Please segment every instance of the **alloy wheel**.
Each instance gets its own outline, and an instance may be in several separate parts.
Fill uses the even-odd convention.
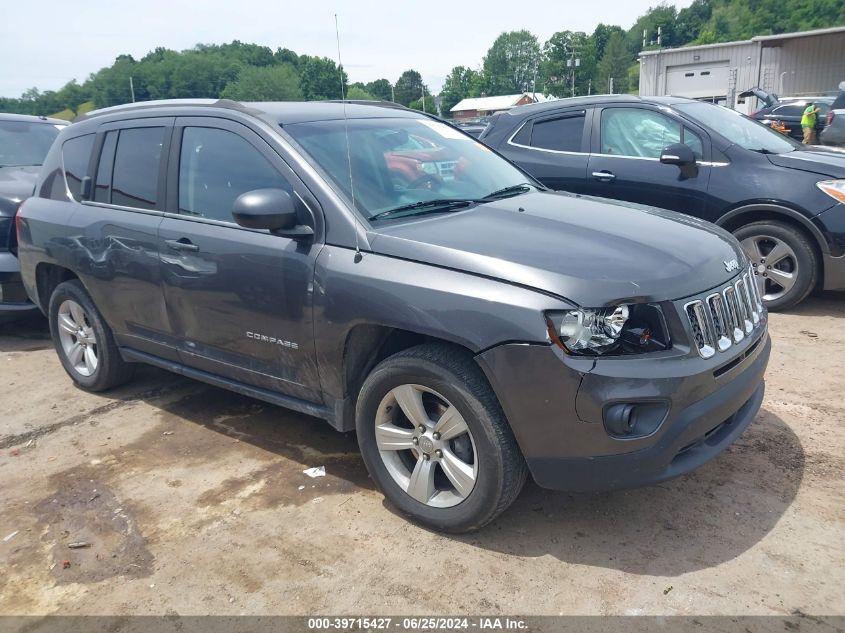
[[[62,349],[73,370],[85,377],[93,375],[98,366],[98,346],[95,334],[90,320],[81,305],[72,299],[67,299],[60,304],[57,316],[57,326]]]
[[[404,384],[390,390],[381,401],[375,421],[375,439],[383,464],[395,482],[409,495],[417,501],[431,507],[444,508],[457,505],[466,499],[474,489],[478,472],[478,459],[473,438],[466,421],[454,405],[433,389],[416,384]]]
[[[755,235],[742,240],[740,244],[753,265],[755,280],[761,296],[764,301],[774,301],[786,295],[793,287],[797,279],[798,271],[797,256],[791,247],[784,241],[769,235]]]

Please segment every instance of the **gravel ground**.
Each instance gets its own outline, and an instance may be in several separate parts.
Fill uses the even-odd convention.
[[[75,389],[60,367],[40,318],[0,326],[0,585],[0,614],[441,614],[445,613],[500,614],[845,614],[845,484],[843,477],[845,438],[845,296],[827,295],[811,299],[789,314],[771,314],[773,349],[763,410],[744,436],[727,452],[691,475],[647,489],[596,495],[553,493],[529,484],[511,510],[481,532],[463,537],[447,537],[413,526],[397,516],[369,481],[352,435],[335,434],[325,423],[151,368],[141,368],[132,384],[101,396]],[[328,476],[311,480],[302,469],[325,464]]]

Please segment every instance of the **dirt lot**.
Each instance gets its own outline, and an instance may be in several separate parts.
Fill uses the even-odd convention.
[[[764,408],[745,436],[725,454],[689,476],[652,488],[601,495],[573,495],[543,491],[530,483],[507,514],[480,533],[458,538],[438,535],[411,525],[395,514],[370,484],[352,436],[337,435],[325,423],[150,368],[142,368],[133,383],[106,395],[90,395],[73,387],[61,368],[39,318],[0,329],[0,614],[437,614],[740,614],[845,614],[845,457],[845,296],[832,295],[810,300],[795,312],[770,317],[774,344]],[[327,477],[310,480],[301,470],[325,464]],[[69,549],[73,541],[91,541],[91,548]]]

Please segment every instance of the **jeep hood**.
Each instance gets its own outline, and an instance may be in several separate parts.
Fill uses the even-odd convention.
[[[728,270],[725,262],[735,259],[743,267],[746,260],[736,240],[728,233],[711,224],[682,214],[607,200],[564,193],[536,192],[496,201],[456,212],[408,219],[379,222],[369,237],[373,252],[499,279],[562,297],[581,306],[598,307],[626,301],[658,301],[682,298],[721,285],[738,273]]]
[[[32,195],[41,166],[9,166],[0,168],[0,217],[6,217],[14,215],[21,202],[28,197]]]
[[[820,146],[815,146],[811,149],[802,149],[782,154],[767,155],[768,160],[778,166],[806,171],[833,178],[845,178],[845,153]]]

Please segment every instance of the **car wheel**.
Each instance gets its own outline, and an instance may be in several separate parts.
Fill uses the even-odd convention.
[[[366,379],[359,395],[356,411],[356,426],[360,449],[369,472],[379,488],[393,505],[409,518],[434,529],[456,533],[472,531],[490,522],[508,507],[519,494],[527,475],[527,468],[499,403],[484,375],[469,354],[447,345],[426,344],[396,354],[381,362]]]
[[[818,277],[818,264],[813,246],[804,234],[789,225],[775,221],[764,221],[749,224],[739,228],[734,233],[754,267],[754,278],[765,306],[772,311],[788,309],[800,303],[815,287]]]
[[[51,297],[48,312],[52,340],[64,369],[81,388],[94,392],[102,391],[124,383],[132,377],[134,365],[126,362],[121,358],[110,329],[97,310],[80,281],[72,280],[58,284]]]

